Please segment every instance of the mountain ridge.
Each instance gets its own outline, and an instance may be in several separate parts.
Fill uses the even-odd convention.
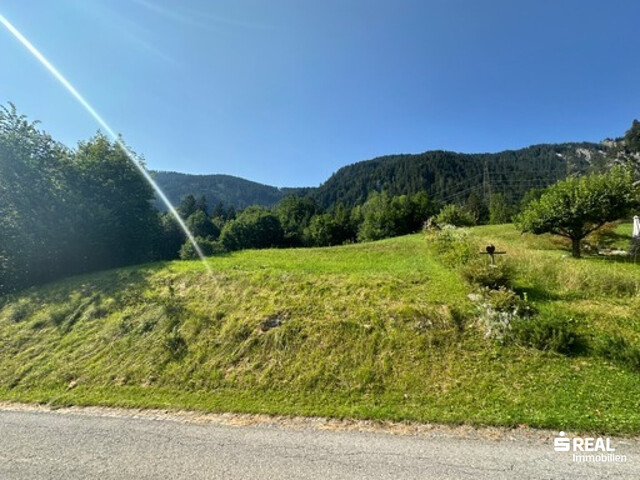
[[[210,207],[220,202],[240,209],[254,204],[271,207],[287,195],[295,194],[313,197],[325,209],[340,203],[350,206],[362,203],[372,191],[386,190],[393,195],[411,194],[424,189],[435,199],[441,201],[464,201],[472,192],[487,189],[504,194],[517,202],[529,188],[544,187],[573,173],[582,173],[604,167],[607,161],[606,153],[612,148],[604,142],[567,142],[556,144],[538,144],[518,149],[511,149],[493,153],[464,153],[442,150],[432,150],[416,154],[390,154],[356,162],[341,167],[317,187],[276,187],[227,174],[188,174],[179,172],[157,171],[153,173],[158,184],[174,204],[180,203],[181,198],[189,194],[205,196]]]

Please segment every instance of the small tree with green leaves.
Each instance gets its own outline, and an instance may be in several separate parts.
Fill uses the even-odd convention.
[[[547,188],[539,200],[533,200],[516,219],[516,223],[522,231],[537,234],[549,233],[571,239],[573,257],[581,258],[581,242],[587,235],[603,226],[605,223],[616,220],[626,215],[630,210],[638,205],[638,189],[634,185],[631,171],[620,167],[616,167],[606,173],[596,173],[581,177],[570,178],[559,182]]]
[[[440,225],[452,225],[458,227],[469,227],[476,224],[476,219],[472,213],[464,207],[459,206],[455,204],[448,204],[443,207],[435,218],[436,223]]]

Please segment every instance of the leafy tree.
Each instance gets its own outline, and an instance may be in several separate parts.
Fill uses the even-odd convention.
[[[307,244],[311,246],[329,246],[341,244],[342,242],[341,230],[333,215],[329,214],[320,214],[313,217],[309,225],[305,231],[305,239]]]
[[[485,224],[489,218],[489,207],[483,194],[478,190],[474,189],[470,194],[465,204],[465,210],[471,214],[474,218],[474,224]]]
[[[227,223],[222,230],[220,237],[220,241],[227,250],[236,250],[252,248],[266,248],[282,246],[284,242],[284,234],[277,215],[271,211],[258,207],[249,207],[242,212],[236,219]]]
[[[48,281],[63,272],[75,271],[78,260],[71,245],[77,241],[75,229],[79,215],[78,209],[82,202],[76,193],[67,186],[72,173],[71,152],[53,140],[49,135],[37,129],[37,122],[29,122],[25,116],[19,114],[13,104],[0,108],[0,294],[34,283]]]
[[[391,198],[388,207],[390,211],[389,214],[393,224],[392,235],[401,235],[410,233],[414,231],[414,225],[413,204],[409,195],[401,195]]]
[[[152,260],[156,237],[160,231],[159,219],[152,206],[155,195],[152,188],[132,163],[127,153],[120,145],[100,133],[86,142],[80,142],[74,158],[75,167],[79,173],[77,177],[78,182],[74,187],[83,194],[86,205],[84,223],[78,226],[86,239],[84,252],[87,252],[87,266],[93,269],[117,266]]]
[[[509,223],[513,215],[513,210],[504,194],[498,193],[494,193],[490,196],[489,213],[489,224],[500,224]]]
[[[194,236],[213,240],[217,239],[220,234],[220,230],[218,226],[212,222],[203,210],[199,209],[189,216],[185,222],[188,228]]]
[[[157,249],[160,258],[168,260],[178,258],[181,247],[185,242],[186,236],[176,220],[170,213],[165,213],[160,215],[160,227],[161,233],[159,237]]]
[[[363,241],[368,241],[377,240],[393,236],[395,235],[395,223],[391,208],[391,199],[387,193],[383,191],[383,193],[373,192],[362,207],[363,220],[358,231],[358,240]]]
[[[334,239],[334,244],[340,244],[356,242],[359,225],[351,211],[340,202],[332,213],[337,229],[337,235]]]
[[[312,217],[318,212],[318,207],[314,200],[307,197],[303,198],[292,195],[286,197],[276,206],[275,211],[278,217],[284,233],[285,244],[292,246],[303,246],[303,231],[308,227]]]
[[[467,227],[475,225],[476,221],[474,215],[465,208],[455,204],[448,204],[443,207],[435,218],[436,222],[441,225],[451,225],[459,227]]]
[[[86,142],[80,142],[75,152],[56,142],[21,115],[11,106],[0,108],[0,293],[72,274],[156,259],[161,251],[161,219],[152,206],[154,192],[120,145],[99,134]]]
[[[542,195],[545,189],[539,188],[531,188],[525,193],[520,203],[519,212],[525,211],[528,206],[534,201],[538,200]]]
[[[638,189],[633,184],[632,171],[620,167],[616,167],[606,173],[596,173],[581,177],[573,178],[558,182],[545,190],[540,199],[529,204],[526,210],[517,217],[517,224],[522,231],[536,234],[549,233],[565,237],[572,241],[572,256],[578,259],[581,255],[581,241],[590,233],[602,227],[605,223],[619,219],[628,213],[630,209],[638,205]]]
[[[436,213],[435,206],[428,194],[425,190],[422,190],[413,195],[410,196],[411,208],[410,230],[405,233],[412,233],[420,230],[427,219]]]

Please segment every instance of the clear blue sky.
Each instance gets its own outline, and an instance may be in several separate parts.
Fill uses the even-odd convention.
[[[435,149],[474,152],[497,151],[548,142],[595,141],[623,134],[634,118],[640,117],[640,63],[638,27],[639,1],[539,0],[382,0],[261,0],[178,0],[0,0],[0,13],[16,26],[76,87],[137,152],[144,155],[150,168],[196,173],[226,173],[277,186],[314,186],[345,164],[389,153],[414,153]],[[34,58],[4,29],[0,33],[0,102],[13,101],[21,112],[42,122],[42,127],[70,147],[94,134],[99,126]]]

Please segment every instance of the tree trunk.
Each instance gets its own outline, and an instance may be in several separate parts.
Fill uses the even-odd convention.
[[[580,246],[581,240],[580,238],[572,238],[572,256],[575,258],[581,258],[581,250]]]

